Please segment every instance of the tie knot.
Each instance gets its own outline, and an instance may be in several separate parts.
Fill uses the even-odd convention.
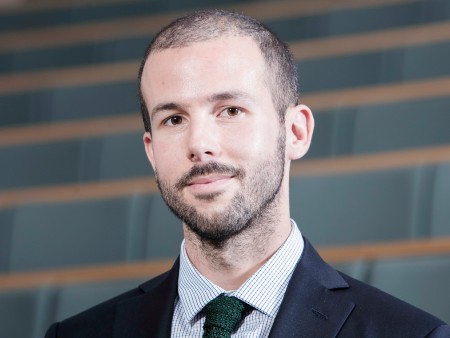
[[[251,308],[251,306],[233,296],[229,297],[222,294],[211,301],[204,307],[203,312],[205,314],[206,318],[204,326],[204,338],[221,338],[230,337],[232,332],[235,330],[239,323]]]

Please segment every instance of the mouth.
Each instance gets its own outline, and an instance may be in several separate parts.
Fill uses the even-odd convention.
[[[214,174],[212,175],[200,176],[189,181],[187,185],[190,186],[194,185],[211,184],[219,181],[226,180],[233,178],[235,176],[229,175],[218,174]]]
[[[181,192],[183,189],[187,189],[200,192],[204,190],[208,193],[215,193],[214,189],[218,189],[228,182],[233,181],[236,179],[242,180],[244,176],[243,170],[235,167],[214,162],[212,162],[202,165],[195,165],[179,179],[175,186],[176,189]]]
[[[209,174],[211,175],[200,176],[192,179],[187,183],[187,187],[196,194],[209,193],[209,194],[215,192],[224,188],[226,184],[228,184],[234,177],[233,175],[215,174]]]

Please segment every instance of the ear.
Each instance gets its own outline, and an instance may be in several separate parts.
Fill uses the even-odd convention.
[[[288,160],[295,160],[304,156],[307,152],[310,146],[314,127],[314,119],[311,111],[306,105],[297,105],[297,106],[288,108],[286,116],[286,152]]]
[[[144,146],[147,157],[152,167],[155,172],[155,162],[153,150],[152,141],[152,137],[150,133],[151,132],[145,132],[143,136],[143,138]]]

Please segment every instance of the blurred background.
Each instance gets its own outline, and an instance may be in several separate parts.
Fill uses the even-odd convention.
[[[10,338],[41,338],[49,325],[123,291],[169,268],[177,255],[182,237],[180,222],[170,213],[160,197],[144,152],[142,140],[143,129],[137,95],[137,70],[145,48],[157,30],[174,18],[190,10],[210,7],[231,9],[259,18],[290,44],[298,63],[301,102],[309,105],[315,114],[316,128],[311,150],[305,158],[293,164],[291,182],[291,211],[303,234],[317,246],[325,259],[340,270],[389,292],[450,322],[450,120],[450,0],[282,0],[278,1],[192,0],[60,0],[20,1],[0,1],[0,336]]]

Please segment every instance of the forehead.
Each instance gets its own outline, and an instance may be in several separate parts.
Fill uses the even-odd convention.
[[[203,58],[212,57],[217,57],[221,56],[226,57],[231,57],[234,55],[238,55],[245,60],[252,59],[262,60],[262,54],[256,42],[249,36],[225,34],[218,37],[195,42],[178,47],[173,47],[165,49],[161,49],[154,51],[150,54],[146,63],[146,67],[156,62],[157,63],[171,56],[175,56],[179,57],[192,55]]]
[[[142,76],[142,89],[147,105],[162,95],[171,95],[175,92],[180,95],[192,95],[202,93],[213,95],[214,91],[251,90],[257,85],[262,84],[265,71],[265,64],[264,59],[258,46],[250,37],[238,36],[226,36],[218,38],[194,43],[185,47],[166,49],[152,53],[146,62]]]

